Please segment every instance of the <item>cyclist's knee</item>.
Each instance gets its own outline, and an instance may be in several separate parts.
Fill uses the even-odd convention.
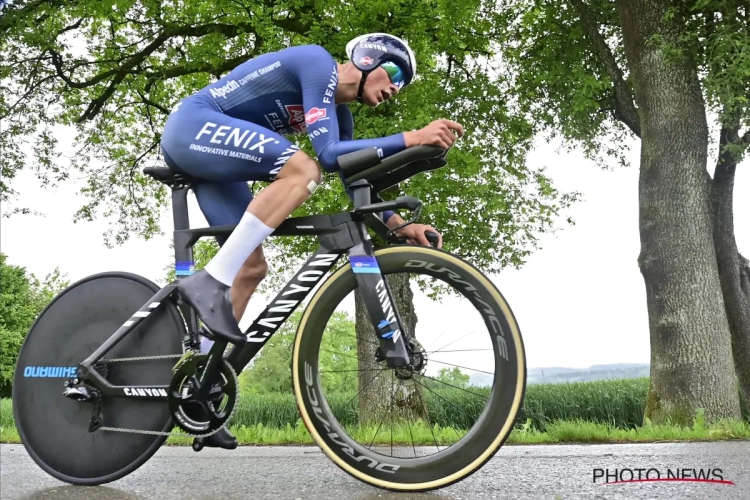
[[[322,181],[322,173],[318,164],[308,155],[303,151],[300,150],[295,153],[286,163],[281,169],[277,178],[286,178],[293,177],[299,180],[300,183],[308,187],[308,190],[312,193]]]

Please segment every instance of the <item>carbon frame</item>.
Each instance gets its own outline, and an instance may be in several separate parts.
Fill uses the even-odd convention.
[[[418,200],[404,198],[397,202],[370,204],[371,185],[366,181],[357,181],[350,186],[354,193],[355,211],[329,215],[318,215],[286,219],[270,236],[317,236],[321,245],[316,251],[245,332],[247,343],[243,346],[233,346],[225,358],[239,374],[301,303],[335,265],[342,255],[347,254],[351,258],[363,260],[367,272],[355,272],[356,279],[386,361],[389,367],[402,366],[409,363],[409,354],[403,334],[403,323],[394,305],[392,294],[378,267],[373,254],[374,249],[367,231],[368,226],[387,240],[388,227],[374,213],[393,208],[410,208],[419,210]],[[172,186],[176,280],[160,290],[78,367],[77,378],[87,380],[107,397],[137,397],[141,399],[166,400],[168,386],[113,386],[93,367],[111,349],[144,321],[166,300],[176,301],[178,281],[193,272],[183,268],[193,265],[193,246],[201,237],[229,235],[236,226],[225,226],[189,229],[187,194],[190,186]],[[195,313],[187,304],[177,302],[187,326],[188,337],[184,340],[187,344],[196,336],[198,321]]]

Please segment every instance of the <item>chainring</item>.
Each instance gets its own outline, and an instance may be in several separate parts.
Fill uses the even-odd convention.
[[[197,396],[199,383],[209,358],[209,354],[198,354],[188,351],[173,369],[173,376],[169,387],[167,399],[172,418],[179,427],[191,435],[199,436],[214,432],[223,427],[232,415],[237,404],[238,396],[238,381],[235,371],[228,362],[224,359],[221,365],[220,382],[213,384],[206,403],[207,409],[202,405]]]

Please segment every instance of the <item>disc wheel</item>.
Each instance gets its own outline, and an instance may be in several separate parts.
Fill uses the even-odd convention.
[[[55,478],[71,484],[94,485],[114,481],[132,472],[149,459],[166,440],[166,436],[104,431],[88,432],[94,407],[92,403],[79,402],[63,396],[63,383],[75,373],[77,365],[98,348],[161,288],[143,277],[127,273],[103,273],[88,277],[73,284],[59,294],[43,311],[32,326],[21,348],[15,373],[12,398],[15,424],[26,450],[40,467]],[[179,311],[172,303],[165,301],[105,355],[106,359],[182,354],[185,326]],[[105,398],[100,402],[105,426],[132,429],[168,432],[174,427],[167,402],[129,398]],[[106,378],[112,385],[169,385],[175,358],[134,362],[113,362],[106,365]]]
[[[426,247],[398,246],[375,251],[380,271],[388,281],[401,272],[436,280],[453,291],[476,316],[479,332],[486,340],[488,361],[494,372],[485,387],[486,395],[484,407],[475,405],[466,398],[460,403],[446,402],[444,416],[449,419],[462,413],[472,413],[471,424],[449,442],[434,434],[435,421],[428,411],[412,422],[392,424],[392,429],[401,425],[403,435],[413,437],[421,425],[422,435],[435,440],[435,446],[402,446],[404,453],[395,457],[392,433],[390,455],[386,446],[373,445],[381,426],[388,426],[388,411],[392,420],[396,404],[412,405],[408,398],[426,396],[431,383],[438,383],[423,373],[436,358],[436,354],[424,350],[418,342],[414,342],[419,366],[410,371],[402,368],[391,370],[376,356],[369,362],[369,353],[378,349],[375,337],[358,338],[353,356],[341,351],[342,338],[333,316],[338,305],[358,288],[350,263],[344,265],[331,275],[312,298],[300,321],[293,349],[292,364],[293,386],[299,411],[306,426],[316,443],[337,466],[354,477],[373,486],[396,491],[426,491],[444,487],[466,478],[481,468],[505,442],[512,430],[524,397],[526,377],[525,355],[520,331],[508,304],[494,285],[474,267],[448,252]],[[366,372],[375,373],[392,381],[389,406],[388,397],[370,398],[375,407],[383,409],[382,417],[367,421],[361,416],[351,417],[358,407],[356,401],[365,386],[375,379]],[[327,395],[324,380],[334,372],[350,371],[347,361],[360,368],[350,385],[357,394],[344,403]],[[338,350],[330,371],[321,369],[321,356],[331,350],[321,346],[326,335],[333,335]],[[457,321],[460,326],[464,318],[443,308],[443,314],[459,316]],[[433,400],[444,399],[436,390]],[[462,349],[457,341],[450,349]],[[393,295],[404,292],[392,290]],[[423,401],[422,408],[430,406]]]

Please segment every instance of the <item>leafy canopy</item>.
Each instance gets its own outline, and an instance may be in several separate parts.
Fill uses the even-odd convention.
[[[641,135],[640,117],[633,98],[636,85],[628,69],[623,40],[623,28],[617,6],[624,3],[610,0],[501,0],[495,13],[493,47],[502,61],[503,73],[509,83],[506,96],[514,100],[517,111],[534,125],[534,132],[551,137],[559,136],[568,147],[582,147],[590,157],[604,163],[613,158],[625,164],[626,138]],[[745,0],[693,0],[685,2],[671,2],[664,16],[677,22],[679,32],[672,42],[657,36],[643,42],[661,45],[667,56],[685,53],[692,58],[701,84],[708,115],[713,118],[715,132],[722,128],[731,136],[726,146],[740,161],[750,141],[750,135],[739,133],[750,126],[750,38],[748,34],[749,5]]]
[[[179,0],[30,0],[11,3],[0,22],[0,48],[7,62],[0,69],[0,115],[7,127],[0,140],[4,153],[0,194],[4,200],[13,200],[13,178],[22,169],[31,167],[46,186],[79,177],[86,180],[77,221],[104,216],[112,223],[106,237],[108,244],[123,242],[133,234],[148,238],[164,228],[158,226],[160,212],[170,206],[167,188],[140,174],[144,166],[160,163],[159,138],[168,113],[178,100],[194,92],[252,56],[299,44],[320,44],[345,63],[345,42],[364,32],[387,31],[407,38],[417,54],[420,80],[392,101],[373,109],[352,105],[355,118],[355,138],[382,136],[425,126],[432,120],[445,117],[461,121],[469,132],[449,154],[449,166],[439,171],[418,176],[382,195],[387,199],[404,191],[425,201],[421,222],[430,223],[445,233],[445,248],[463,255],[488,272],[519,265],[535,247],[538,234],[552,229],[558,216],[575,200],[575,194],[558,193],[544,173],[527,168],[525,159],[533,140],[534,125],[516,110],[507,93],[514,83],[495,71],[489,61],[491,41],[495,34],[495,2],[480,0],[457,2],[447,0],[322,2],[318,0],[201,0],[186,2]],[[341,212],[352,205],[334,174],[296,214]],[[281,271],[315,246],[314,239],[274,239]],[[62,126],[74,134],[73,144],[57,144]],[[307,137],[298,137],[300,145],[312,154]],[[63,157],[61,146],[76,148]]]
[[[0,397],[9,397],[11,393],[11,386],[17,359],[23,342],[36,317],[58,293],[68,286],[68,282],[57,268],[42,281],[38,280],[34,274],[28,274],[25,268],[9,264],[6,255],[0,253]]]

